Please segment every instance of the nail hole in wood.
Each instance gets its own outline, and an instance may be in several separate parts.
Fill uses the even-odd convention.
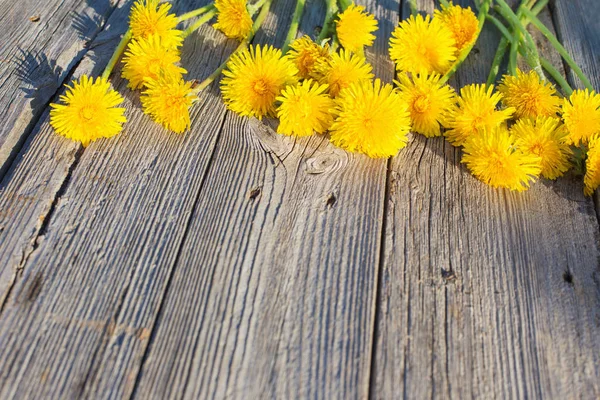
[[[453,270],[449,269],[449,270],[442,268],[441,271],[442,278],[447,282],[453,282],[457,278]]]
[[[573,277],[570,271],[569,272],[568,270],[563,273],[563,280],[569,284],[573,285]]]
[[[37,272],[33,278],[25,294],[25,298],[26,302],[32,303],[36,301],[42,290],[44,283],[43,275],[41,272]]]
[[[328,208],[332,208],[336,202],[337,200],[337,199],[334,193],[331,193],[328,197],[326,201],[326,205]]]
[[[260,187],[256,187],[251,190],[249,194],[249,198],[250,200],[254,200],[260,195],[261,191]]]
[[[474,47],[472,50],[472,54],[473,53],[476,55],[480,53],[480,50],[478,48]]]

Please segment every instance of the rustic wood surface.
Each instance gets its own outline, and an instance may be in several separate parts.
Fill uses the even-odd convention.
[[[334,148],[324,136],[293,140],[274,133],[276,122],[241,118],[226,110],[213,83],[193,111],[192,129],[184,135],[169,134],[142,115],[138,94],[128,90],[116,71],[112,83],[124,96],[129,122],[121,135],[83,147],[54,134],[48,123],[48,106],[72,77],[101,71],[126,27],[130,1],[65,0],[44,2],[0,0],[0,109],[5,117],[0,133],[0,398],[353,398],[600,398],[600,234],[594,201],[582,195],[581,178],[570,175],[555,182],[541,181],[523,195],[489,188],[474,179],[460,163],[461,152],[442,140],[414,136],[406,149],[389,161],[373,160]],[[599,89],[600,4],[594,0],[554,0],[540,18],[554,31]],[[183,62],[191,78],[204,79],[236,46],[207,25],[185,41]],[[359,1],[380,20],[377,41],[367,54],[378,77],[390,83],[395,71],[387,56],[387,42],[398,20],[408,15],[408,4],[396,0]],[[485,81],[500,34],[488,25],[470,58],[453,80],[455,86]],[[281,45],[295,4],[294,0],[278,0],[254,42]],[[309,0],[300,30],[312,35],[325,14],[322,0]],[[536,34],[546,57],[564,72],[560,57]],[[201,7],[205,1],[174,1],[175,12]],[[420,11],[432,12],[434,0],[418,0]],[[567,67],[566,76],[575,87],[579,84]]]

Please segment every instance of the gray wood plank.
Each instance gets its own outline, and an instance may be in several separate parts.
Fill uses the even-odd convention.
[[[143,365],[136,398],[167,397],[173,393],[181,393],[186,398],[360,398],[368,397],[375,297],[387,162],[347,153],[335,148],[321,136],[295,140],[278,135],[270,128],[258,122],[229,114],[185,241]],[[393,77],[393,66],[387,57],[387,42],[398,18],[399,4],[394,1],[368,2],[368,9],[379,17],[380,30],[371,59],[379,60],[377,74],[388,82]],[[275,14],[281,16],[289,15],[294,1],[276,2]],[[320,22],[323,13],[304,18],[303,29],[309,32]],[[277,28],[271,24],[268,33]]]
[[[573,58],[590,80],[596,91],[600,91],[600,21],[598,17],[600,13],[600,1],[579,1],[567,2],[554,0],[551,4],[553,8],[553,16],[556,26],[557,36]],[[567,67],[567,79],[574,88],[584,88],[576,75]],[[596,190],[594,197],[598,219],[600,220],[600,191]]]
[[[65,79],[73,73],[73,67],[78,66],[79,74],[101,71],[118,39],[121,32],[111,28],[110,23],[104,19],[112,14],[118,3],[70,1],[52,1],[40,3],[31,1],[16,2],[8,1],[0,3],[0,25],[1,57],[3,61],[0,65],[0,111],[4,118],[0,131],[0,310],[7,295],[20,272],[22,264],[35,245],[35,238],[45,222],[46,216],[53,206],[53,202],[65,179],[80,147],[75,145],[57,146],[58,140],[43,144],[32,159],[27,159],[31,153],[22,152],[15,156],[26,138],[38,134],[44,125],[39,120],[47,117],[47,105]],[[34,179],[12,179],[16,172],[9,169],[13,158]],[[29,15],[40,16],[40,21],[34,24],[26,20]],[[30,164],[35,164],[44,170],[32,168]]]
[[[423,398],[597,398],[600,394],[600,327],[600,284],[598,223],[592,201],[583,197],[581,179],[570,176],[555,182],[543,181],[536,183],[530,191],[520,194],[489,188],[472,177],[460,163],[461,152],[443,140],[417,137],[407,151],[393,158],[389,192],[376,340],[373,397],[382,399],[400,397]],[[454,80],[461,85],[485,81],[499,36],[492,29],[485,29],[478,49]],[[432,10],[433,1],[418,1],[421,9]]]
[[[600,2],[588,0],[576,0],[568,2],[557,0],[553,0],[551,3],[557,36],[569,53],[590,79],[596,90],[600,90],[600,21],[598,17],[600,10]],[[584,88],[572,70],[568,69],[567,77],[574,87]]]
[[[45,115],[5,179],[0,201],[7,205],[16,197],[28,195],[31,200],[5,217],[2,223],[12,242],[1,242],[3,251],[8,252],[21,245],[19,233],[27,232],[33,243],[25,258],[22,273],[0,317],[0,359],[4,369],[0,379],[0,397],[14,396],[26,398],[68,398],[82,395],[120,397],[131,392],[149,331],[173,265],[225,115],[225,110],[214,84],[204,95],[192,114],[195,128],[183,135],[166,132],[141,113],[138,95],[127,91],[122,80],[115,78],[113,83],[126,97],[125,105],[129,121],[123,133],[114,138],[91,143],[82,153],[79,146],[54,134]],[[189,78],[204,79],[236,46],[206,25],[200,34],[193,35],[186,41],[183,64],[190,70]],[[128,8],[120,8],[111,16],[110,27],[113,36],[126,30]],[[103,375],[99,372],[101,361],[108,371],[120,366],[118,379],[103,381],[99,392],[87,394]],[[45,221],[40,238],[37,217],[53,207],[52,219]],[[76,73],[88,72],[94,65],[93,58],[86,58]],[[199,2],[179,2],[178,7],[183,11],[203,5]],[[116,350],[121,344],[124,349],[115,360],[104,357],[108,350]],[[109,55],[117,42],[111,41],[104,55]]]
[[[28,135],[32,130],[48,103],[77,63],[79,63],[88,50],[86,45],[94,39],[119,2],[100,1],[60,0],[39,1],[35,0],[11,1],[2,0],[0,4],[0,44],[0,113],[3,117],[3,122],[0,128],[0,181]]]
[[[0,182],[4,176],[27,136],[31,133],[48,103],[75,66],[80,62],[88,50],[87,43],[94,39],[116,6],[107,1],[87,2],[72,0],[42,2],[28,0],[19,2],[9,1],[0,2],[0,69],[0,115],[4,116],[0,130]],[[35,199],[29,192],[13,193],[1,183],[0,190],[4,198],[9,200],[0,204],[0,245],[11,246],[8,254],[0,251],[0,304],[2,304],[7,291],[13,283],[17,273],[14,266],[18,265],[29,242],[35,225],[42,225],[43,211],[38,210],[34,224],[25,229],[13,230],[3,222]],[[21,236],[20,246],[15,246],[15,235]],[[30,21],[29,17],[40,17],[37,22]],[[61,155],[68,158],[68,154]]]

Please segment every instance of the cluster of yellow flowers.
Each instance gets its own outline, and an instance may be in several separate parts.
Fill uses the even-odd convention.
[[[250,6],[243,0],[216,0],[214,4],[178,17],[169,13],[171,5],[157,0],[137,0],[131,11],[129,29],[103,75],[95,79],[85,76],[74,82],[60,99],[63,104],[52,104],[50,123],[58,133],[86,145],[97,138],[113,136],[122,130],[125,109],[116,107],[124,100],[109,84],[108,79],[113,66],[124,52],[122,74],[132,90],[140,89],[143,109],[154,121],[179,134],[190,127],[190,109],[204,85],[184,80],[187,71],[180,66],[180,49],[186,36],[216,15],[215,27],[228,37],[242,41],[241,45],[213,75],[218,76],[222,71],[221,91],[226,107],[242,116],[279,118],[278,133],[299,136],[328,133],[333,144],[349,151],[363,153],[371,157],[391,157],[406,145],[410,131],[432,138],[443,135],[453,146],[463,146],[463,162],[476,177],[488,185],[522,191],[538,176],[554,180],[570,169],[575,145],[587,149],[585,193],[589,195],[600,185],[600,96],[589,90],[574,92],[562,100],[553,86],[533,71],[505,75],[496,92],[491,84],[468,84],[457,93],[446,83],[471,50],[479,35],[484,19],[466,8],[446,2],[433,16],[414,15],[397,24],[389,43],[389,56],[396,65],[397,77],[392,86],[375,78],[372,66],[366,60],[364,48],[373,45],[378,22],[364,7],[342,2],[342,11],[335,16],[335,29],[330,38],[316,42],[306,35],[294,40],[302,7],[297,7],[286,43],[281,50],[272,46],[248,45],[270,6],[270,0],[261,0]],[[177,30],[178,23],[195,16],[203,17],[185,31]],[[260,8],[260,14],[254,22],[252,17]]]
[[[444,82],[440,74],[446,74],[462,52],[474,43],[478,35],[478,19],[470,9],[450,4],[435,12],[434,17],[411,16],[408,20],[401,22],[392,35],[390,53],[399,73],[397,84],[402,97],[408,105],[413,131],[431,137],[444,135],[453,146],[463,146],[463,161],[475,177],[489,185],[519,191],[527,189],[532,181],[540,175],[548,179],[556,179],[569,170],[573,154],[570,146],[589,145],[584,182],[586,195],[591,195],[600,184],[600,140],[596,138],[600,133],[600,95],[587,90],[573,92],[569,98],[561,99],[551,83],[542,80],[536,72],[525,73],[517,69],[516,76],[505,75],[496,92],[491,84],[471,84],[462,88],[459,95]]]
[[[144,112],[158,123],[175,132],[182,132],[190,126],[189,108],[195,99],[192,88],[192,83],[184,81],[183,76],[187,71],[179,66],[180,58],[180,50],[185,36],[181,30],[175,29],[180,20],[174,15],[169,13],[171,7],[169,3],[159,4],[159,0],[138,0],[132,7],[130,17],[130,28],[122,42],[126,47],[123,59],[122,77],[128,80],[128,88],[142,90],[141,100]],[[110,137],[120,132],[126,119],[124,115],[125,109],[116,107],[124,100],[108,83],[109,72],[95,80],[85,75],[68,87],[65,95],[60,97],[63,104],[51,104],[50,122],[57,132],[67,137],[81,142],[84,146],[101,137]]]
[[[294,40],[286,54],[271,46],[252,46],[233,55],[227,65],[221,84],[221,92],[228,108],[243,116],[251,116],[260,119],[266,116],[279,118],[278,132],[285,135],[304,136],[329,131],[334,144],[350,151],[362,152],[373,157],[388,157],[397,153],[399,149],[406,145],[410,124],[405,104],[392,86],[373,79],[372,66],[366,62],[363,51],[364,46],[372,45],[375,38],[373,33],[377,28],[377,20],[361,6],[351,5],[340,14],[336,23],[336,31],[342,48],[334,53],[328,43],[316,43],[307,35]]]

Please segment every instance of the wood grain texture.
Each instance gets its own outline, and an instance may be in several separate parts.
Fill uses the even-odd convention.
[[[132,390],[150,325],[178,252],[195,199],[225,116],[225,109],[213,85],[203,96],[192,114],[194,129],[184,135],[170,134],[141,113],[138,95],[127,90],[117,71],[113,83],[126,97],[125,105],[129,121],[124,131],[115,138],[94,142],[81,153],[76,145],[53,134],[45,116],[6,179],[5,201],[29,192],[32,201],[7,216],[3,223],[16,240],[20,240],[17,232],[35,221],[40,212],[53,208],[52,216],[44,225],[24,263],[21,280],[17,283],[0,319],[0,358],[5,368],[0,379],[0,397],[59,398],[80,396],[127,396]],[[189,70],[188,78],[203,79],[219,65],[236,45],[223,37],[207,26],[186,40],[183,63]],[[113,30],[124,32],[129,9],[121,8],[111,16]],[[178,8],[183,11],[203,5],[196,2],[178,2]],[[9,252],[12,243],[4,241],[0,244]],[[56,183],[47,181],[50,174],[57,174]],[[56,192],[63,185],[55,201]]]
[[[81,146],[56,136],[47,125],[48,115],[47,104],[63,82],[69,77],[84,74],[100,74],[125,27],[123,17],[120,18],[120,27],[109,21],[103,21],[98,12],[113,16],[112,21],[118,20],[108,2],[58,2],[43,3],[54,8],[38,14],[43,27],[28,33],[20,24],[15,28],[1,30],[0,36],[10,32],[19,40],[6,37],[10,45],[1,49],[10,62],[10,66],[2,65],[0,72],[5,80],[0,90],[11,88],[12,92],[0,101],[0,107],[7,107],[4,122],[0,128],[1,135],[0,162],[0,310],[22,267],[36,244],[36,239],[54,205],[55,200],[70,172]],[[19,19],[41,8],[26,0],[15,5],[13,1],[2,3],[7,12],[0,24],[16,24]],[[20,142],[29,137],[11,165],[12,154],[21,148]],[[129,7],[122,4],[120,15],[125,16]],[[11,12],[13,5],[17,13]],[[93,39],[86,47],[86,41]]]
[[[576,1],[568,2],[555,0],[551,2],[557,36],[566,49],[590,80],[595,90],[600,92],[600,18],[600,1]],[[567,67],[567,78],[573,88],[583,89],[584,87],[575,74]],[[600,191],[596,190],[594,197],[598,219],[600,220]]]
[[[31,86],[52,88],[35,113],[0,128],[10,129],[25,121],[27,139],[0,184],[0,398],[156,398],[175,397],[198,398],[464,398],[600,398],[600,236],[593,203],[582,196],[581,179],[572,176],[555,182],[541,181],[523,195],[492,189],[476,181],[460,163],[461,153],[442,140],[414,137],[411,144],[389,163],[336,150],[323,136],[295,140],[275,134],[276,122],[240,118],[224,109],[215,84],[203,95],[193,114],[193,130],[181,136],[166,132],[141,113],[138,95],[127,90],[122,79],[114,78],[115,87],[126,95],[129,123],[121,136],[93,143],[85,149],[52,133],[44,106],[68,74],[99,73],[126,27],[129,2],[109,3],[63,1],[54,5],[53,22],[35,34],[46,39],[29,43],[64,70],[58,82],[44,78]],[[552,8],[560,36],[588,73],[596,79],[598,24],[583,14],[590,0],[576,0],[572,8],[557,0]],[[190,70],[189,78],[203,79],[236,45],[207,27],[186,42],[183,64]],[[379,36],[368,56],[382,80],[391,81],[394,69],[387,55],[387,41],[399,18],[396,0],[367,1],[366,6],[379,18]],[[499,35],[490,27],[453,82],[459,86],[485,80]],[[84,56],[64,13],[69,7],[111,18],[89,31],[95,37]],[[295,1],[279,0],[256,42],[281,44]],[[301,30],[312,34],[324,14],[322,0],[308,0]],[[33,3],[26,0],[0,16],[0,27],[23,18]],[[0,91],[13,86],[15,72],[0,65]],[[27,110],[13,88],[10,112]],[[196,8],[202,1],[177,1],[176,10]],[[560,67],[560,58],[541,41],[546,57]],[[419,0],[420,9],[432,12],[433,0]],[[547,11],[541,19],[551,26],[553,18]],[[35,77],[41,66],[26,70]],[[0,0],[0,11],[10,3]]]
[[[347,153],[334,147],[322,136],[295,140],[277,135],[270,126],[229,113],[185,240],[141,373],[137,397],[168,397],[173,393],[183,393],[184,398],[367,398],[369,386],[375,295],[387,162]],[[384,62],[389,36],[397,21],[399,6],[395,1],[367,2],[367,9],[376,14],[380,22],[377,41],[369,58],[378,60],[377,74],[389,83],[394,73],[390,60]],[[267,37],[256,38],[260,43],[271,39],[274,29],[280,29],[274,43],[281,43],[286,24],[274,26],[292,12],[294,1],[278,1],[266,30]],[[304,32],[312,32],[315,25],[321,23],[322,13],[306,15],[302,24]],[[306,8],[321,7],[320,2],[311,1]]]
[[[592,201],[583,197],[581,178],[567,177],[554,182],[540,181],[530,191],[520,194],[489,188],[475,179],[460,163],[461,152],[443,140],[416,137],[408,149],[392,160],[384,249],[384,266],[381,279],[372,398],[597,398],[600,394],[600,284],[598,223]],[[454,80],[461,85],[476,82],[484,82],[499,38],[494,29],[486,29],[473,54]],[[419,1],[420,8],[429,11],[433,9],[433,1]]]
[[[0,181],[6,172],[10,164],[50,101],[72,70],[88,51],[88,45],[103,27],[118,2],[112,3],[106,0],[88,2],[79,0],[51,0],[47,1],[27,0],[20,1],[2,0],[0,4],[0,44],[0,113],[3,117],[3,122],[0,128]]]

